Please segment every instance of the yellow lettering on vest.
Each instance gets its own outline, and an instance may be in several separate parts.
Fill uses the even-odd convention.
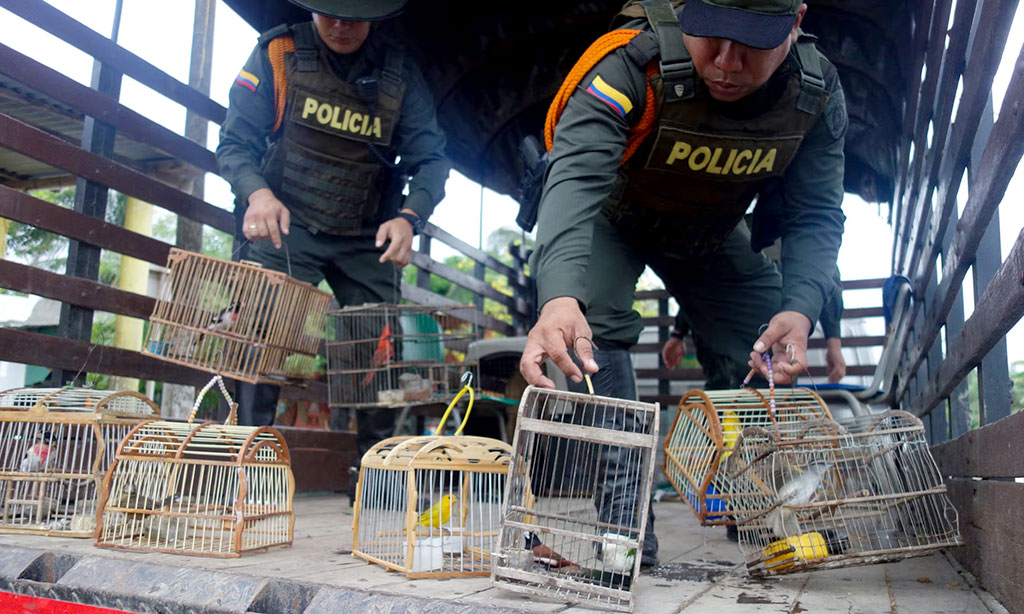
[[[713,154],[712,158],[707,167],[707,172],[713,174],[722,174],[723,171],[721,167],[717,165],[719,159],[722,152],[721,148],[716,147]]]
[[[771,148],[766,153],[764,157],[752,172],[753,174],[757,174],[763,171],[771,172],[773,171],[777,148]]]
[[[316,120],[321,124],[328,124],[331,118],[333,107],[328,104],[324,103],[320,105],[317,111]]]
[[[364,137],[369,134],[372,128],[371,116],[367,115],[363,124],[363,128],[361,133]]]
[[[688,162],[690,169],[694,171],[700,171],[707,165],[711,155],[711,151],[709,147],[705,146],[701,146],[694,151]],[[701,157],[700,161],[698,161],[698,157]]]
[[[338,118],[342,107],[335,106],[333,110],[333,115],[330,124],[331,127],[338,130],[342,129],[342,125],[338,122]]]
[[[750,150],[742,150],[737,154],[735,162],[732,169],[733,174],[737,175],[742,174],[747,170],[747,161],[749,161],[753,155]]]
[[[351,110],[346,108],[341,130],[348,130],[348,127],[351,115]]]
[[[746,174],[748,175],[752,174],[753,170],[757,166],[763,151],[761,148],[755,150],[753,159],[748,168],[747,169]]]
[[[381,121],[379,117],[375,117],[373,125],[373,131],[372,129],[373,134],[377,139],[382,138],[382,130]]]
[[[666,161],[666,165],[672,165],[677,160],[684,160],[690,153],[692,148],[688,143],[680,141],[676,141],[672,151]]]
[[[303,111],[301,118],[304,119],[308,117],[312,113],[316,112],[318,107],[318,102],[313,98],[307,97],[304,104]]]
[[[731,149],[729,155],[723,168],[720,174],[729,174],[731,169],[732,165],[736,158],[738,149]]]
[[[353,133],[358,133],[362,130],[363,115],[359,113],[353,113],[351,119],[349,126],[349,131]]]

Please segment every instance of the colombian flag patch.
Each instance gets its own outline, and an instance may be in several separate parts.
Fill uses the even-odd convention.
[[[629,98],[605,82],[600,76],[596,76],[586,91],[604,102],[613,108],[622,118],[632,110],[633,105]]]
[[[254,93],[260,81],[258,77],[243,69],[241,70],[236,78],[235,82],[245,87]]]

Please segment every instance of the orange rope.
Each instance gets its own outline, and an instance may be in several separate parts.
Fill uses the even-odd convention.
[[[284,63],[284,52],[294,52],[295,48],[294,39],[290,36],[282,36],[269,41],[268,54],[272,68],[274,87],[275,121],[272,133],[276,132],[280,127],[283,119],[287,93],[287,81]]]
[[[613,51],[628,44],[642,30],[615,30],[600,37],[588,48],[574,66],[564,81],[549,108],[545,124],[545,144],[548,151],[552,149],[556,124],[570,97],[583,79],[599,61]],[[654,93],[649,83],[649,78],[657,72],[657,65],[653,62],[647,67],[648,84],[646,88],[646,100],[644,112],[639,122],[635,125],[628,138],[623,158],[623,164],[633,155],[640,144],[650,133],[653,127],[656,112]]]

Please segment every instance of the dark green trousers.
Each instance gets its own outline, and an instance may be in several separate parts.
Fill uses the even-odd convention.
[[[358,236],[338,236],[315,232],[293,220],[289,234],[282,237],[284,245],[278,250],[268,240],[251,244],[246,257],[272,270],[284,272],[297,279],[316,285],[326,279],[340,306],[385,302],[397,303],[400,298],[400,271],[390,262],[382,264],[377,262],[384,250],[375,246],[376,227],[368,229]],[[272,424],[280,390],[278,386],[263,384],[254,385],[239,383],[239,423],[257,425]],[[394,425],[394,410],[370,408],[357,412],[357,443],[360,457],[376,442],[391,436]]]
[[[635,284],[645,267],[649,265],[684,309],[691,328],[704,341],[701,362],[709,376],[708,388],[731,388],[739,386],[748,369],[749,354],[762,324],[766,324],[781,308],[781,276],[768,258],[751,250],[749,230],[740,222],[714,257],[698,260],[678,259],[627,241],[603,215],[599,215],[594,230],[592,252],[588,273],[587,319],[598,343],[602,340],[626,347],[636,344],[643,326],[640,314],[633,309]]]

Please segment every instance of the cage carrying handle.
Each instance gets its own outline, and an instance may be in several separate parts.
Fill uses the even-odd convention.
[[[216,375],[200,390],[188,419],[188,423],[193,423],[201,402],[205,395],[216,381],[229,406],[229,413],[225,421],[225,425],[237,425],[237,412],[238,404],[234,402],[226,388],[221,375]]]
[[[450,403],[441,418],[439,424],[434,433],[435,436],[440,435],[450,413],[462,396],[468,391],[469,393],[469,400],[465,415],[459,427],[454,433],[455,437],[461,433],[466,425],[474,403],[474,393],[471,385],[473,378],[471,371],[465,371],[460,379],[463,387]]]

